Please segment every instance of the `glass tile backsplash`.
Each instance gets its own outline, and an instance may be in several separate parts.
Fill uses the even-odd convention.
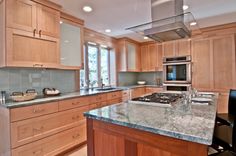
[[[24,92],[28,89],[34,89],[40,94],[42,94],[42,89],[45,88],[55,88],[59,89],[62,93],[71,92],[75,91],[75,72],[73,71],[61,70],[57,70],[35,69],[17,69],[19,68],[11,69],[6,68],[8,69],[3,68],[5,69],[0,69],[0,91],[6,91],[8,95],[16,91]]]

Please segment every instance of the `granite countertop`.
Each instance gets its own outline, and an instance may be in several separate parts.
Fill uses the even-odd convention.
[[[137,129],[153,133],[175,138],[198,143],[206,145],[211,145],[213,136],[215,121],[218,95],[216,93],[212,101],[209,105],[196,105],[179,103],[170,107],[164,107],[147,105],[139,104],[126,103],[122,103],[93,110],[85,113],[86,117],[106,122],[128,127]]]
[[[118,88],[116,89],[115,89],[107,91],[103,91],[89,90],[90,91],[81,90],[80,92],[76,92],[61,94],[60,96],[50,97],[40,97],[30,101],[19,102],[15,102],[11,100],[7,100],[5,104],[0,104],[0,106],[8,108],[15,108],[19,107],[28,106],[36,104],[51,102],[57,101],[64,100],[72,98],[80,97],[85,96],[89,96],[96,95],[104,93],[119,91],[121,91],[124,89]]]
[[[94,95],[111,92],[118,91],[120,91],[134,88],[141,87],[150,86],[154,87],[158,87],[160,86],[150,85],[136,85],[132,86],[129,86],[115,87],[116,89],[105,91],[97,91],[96,89],[87,91],[83,90],[79,91],[80,92],[64,93],[59,96],[51,97],[46,97],[40,96],[37,98],[33,100],[29,101],[19,102],[15,102],[11,100],[8,100],[4,103],[6,104],[0,104],[0,107],[10,108],[14,108],[28,106],[36,104],[51,102],[62,100],[79,97],[84,96],[89,96]]]

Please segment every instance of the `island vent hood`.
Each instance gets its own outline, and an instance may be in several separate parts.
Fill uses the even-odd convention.
[[[140,34],[148,37],[159,42],[163,42],[172,40],[176,40],[178,39],[191,37],[192,31],[195,30],[199,33],[200,32],[196,21],[193,16],[190,12],[184,13],[183,10],[183,0],[151,0],[151,4],[152,8],[151,7],[152,22],[147,23],[132,27],[125,29],[127,30],[131,30]]]

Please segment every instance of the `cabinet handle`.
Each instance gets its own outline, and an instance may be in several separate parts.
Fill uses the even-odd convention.
[[[72,119],[72,120],[76,120],[80,118],[80,116],[78,114],[77,116],[73,116]]]
[[[40,153],[42,153],[42,151],[44,150],[40,149],[36,151],[33,151],[33,154],[36,155]]]
[[[43,64],[34,64],[33,67],[43,67]]]
[[[42,109],[34,108],[33,113],[40,113],[44,111],[46,110],[44,109]]]
[[[79,102],[75,102],[77,103],[72,103],[73,106],[79,105],[81,103]]]
[[[39,30],[39,36],[40,38],[42,34],[42,30]]]
[[[71,136],[75,139],[81,136],[79,135],[81,134],[78,134]]]
[[[36,32],[37,30],[35,28],[33,31],[33,35],[35,38]]]
[[[44,127],[42,126],[39,128],[33,128],[34,131],[41,131],[39,132],[43,131]]]

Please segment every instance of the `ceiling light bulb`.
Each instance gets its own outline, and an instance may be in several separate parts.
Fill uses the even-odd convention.
[[[183,10],[186,10],[190,7],[188,5],[183,5]]]
[[[89,6],[84,6],[83,9],[85,12],[91,12],[93,9]]]
[[[106,33],[110,33],[112,31],[110,29],[106,29],[105,31]]]
[[[145,40],[149,39],[149,38],[145,36],[144,38]]]
[[[63,24],[63,21],[60,21],[60,24]]]
[[[191,21],[190,26],[194,26],[198,23],[195,22],[192,22]]]

